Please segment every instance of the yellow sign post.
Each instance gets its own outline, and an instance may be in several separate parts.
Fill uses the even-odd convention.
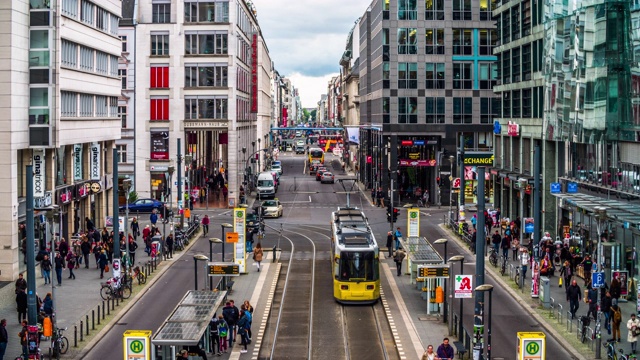
[[[150,340],[152,331],[148,330],[128,330],[123,333],[123,338],[124,360],[151,360],[151,351]]]
[[[546,335],[541,332],[518,332],[517,335],[518,340],[517,355],[518,360],[546,360]]]
[[[246,264],[246,244],[245,240],[246,228],[246,208],[234,208],[233,213],[234,222],[233,223],[234,227],[234,231],[237,235],[236,241],[234,245],[234,263],[238,265],[240,273],[247,273]],[[227,243],[229,240],[227,237]]]
[[[410,208],[407,212],[407,237],[419,237],[420,227],[420,212],[418,208]]]

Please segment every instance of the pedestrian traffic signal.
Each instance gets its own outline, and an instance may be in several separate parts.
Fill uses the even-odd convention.
[[[397,220],[397,218],[399,214],[399,209],[395,208],[393,210],[393,222],[396,222]]]
[[[441,184],[441,178],[439,177],[437,177],[436,180],[437,185],[440,186]]]

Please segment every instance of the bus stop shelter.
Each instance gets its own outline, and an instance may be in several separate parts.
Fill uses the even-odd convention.
[[[190,290],[186,294],[159,328],[152,339],[153,359],[176,360],[176,354],[185,347],[193,347],[197,346],[207,352],[211,352],[211,346],[209,336],[209,327],[210,321],[226,297],[227,291],[204,291]],[[199,356],[193,358],[199,358]]]
[[[411,278],[411,283],[415,283],[417,288],[422,291],[422,297],[428,302],[427,313],[429,314],[440,311],[439,306],[435,301],[436,288],[439,287],[445,288],[445,278],[422,278],[419,276],[418,269],[419,266],[426,266],[443,267],[445,266],[443,258],[434,248],[425,237],[406,237],[399,240],[407,254],[406,271],[405,273],[409,273]]]

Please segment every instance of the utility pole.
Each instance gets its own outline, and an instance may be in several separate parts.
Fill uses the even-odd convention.
[[[464,140],[464,134],[461,133],[460,137],[459,154],[460,193],[459,210],[459,219],[460,221],[464,220],[465,204],[465,190],[466,186],[465,175],[465,166],[464,161],[465,157]]]
[[[485,221],[484,211],[485,209],[485,167],[477,167],[478,182],[477,185],[478,200],[477,219],[476,254],[476,281],[475,288],[484,284],[485,264]],[[474,355],[474,359],[483,359],[484,337],[484,292],[480,291],[475,291],[474,316],[473,349]],[[479,357],[476,358],[475,353],[479,353]],[[463,191],[461,181],[461,194]]]
[[[118,154],[117,150],[114,146],[112,158],[113,166],[113,215],[114,249],[114,253],[113,257],[118,260],[121,256],[120,244],[119,229],[119,201],[118,168],[118,163],[117,165]]]
[[[27,307],[28,325],[37,325],[37,310],[36,291],[35,254],[34,220],[33,165],[26,165],[26,240],[26,255],[25,253],[27,264]]]
[[[177,171],[178,169],[177,176],[177,197],[178,209],[180,212],[180,226],[182,227],[184,220],[184,212],[179,210],[184,209],[184,197],[182,191],[182,167],[181,140],[179,137],[177,140]]]
[[[541,237],[541,215],[542,211],[541,206],[541,198],[542,194],[541,190],[541,150],[540,145],[536,145],[534,151],[534,187],[533,191],[534,199],[534,235],[533,244],[534,258],[537,263],[539,260],[539,245]]]

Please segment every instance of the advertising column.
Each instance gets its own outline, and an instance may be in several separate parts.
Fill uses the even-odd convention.
[[[246,246],[245,242],[246,226],[246,208],[234,208],[234,232],[238,234],[238,241],[234,245],[234,263],[238,265],[240,273],[246,273]]]

